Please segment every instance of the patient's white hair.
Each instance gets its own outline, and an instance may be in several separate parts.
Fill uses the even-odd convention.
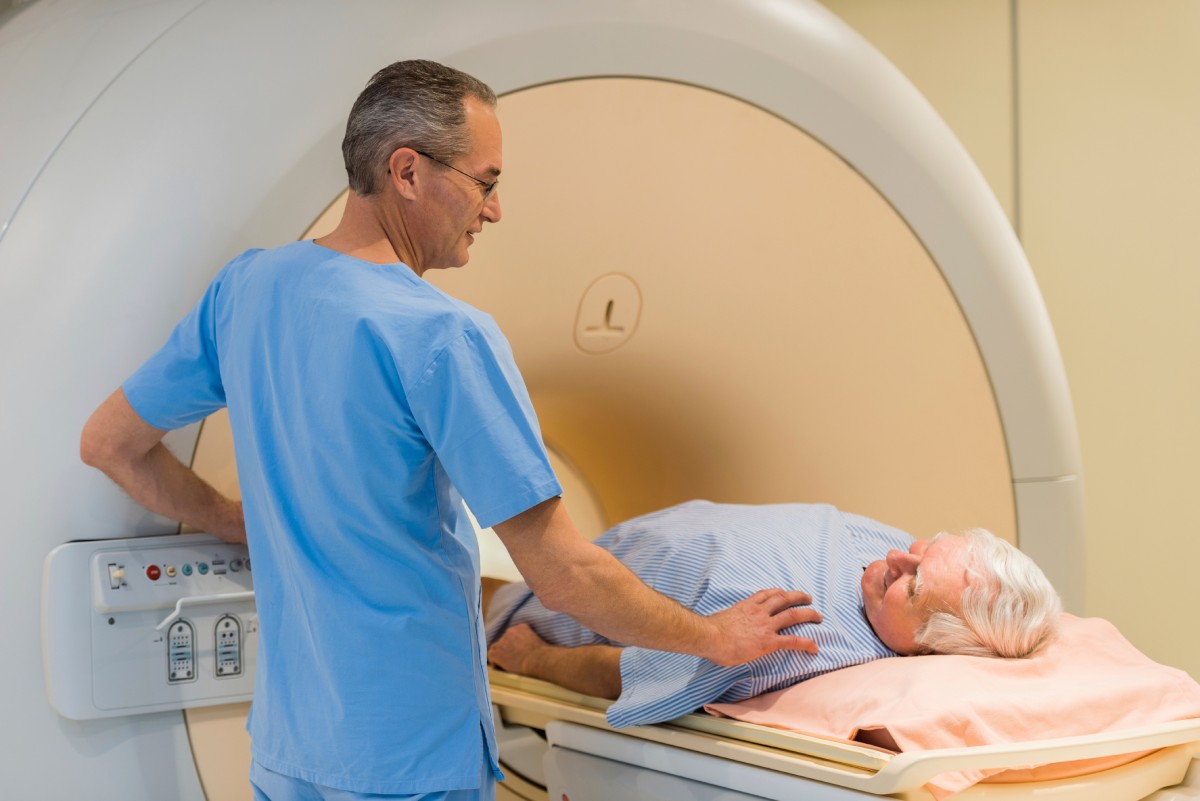
[[[1062,611],[1061,599],[1042,571],[1029,557],[1014,546],[983,529],[973,529],[960,534],[967,542],[968,586],[961,600],[961,615],[937,609],[916,633],[916,640],[923,650],[933,653],[1015,658],[1030,657],[1054,638]]]

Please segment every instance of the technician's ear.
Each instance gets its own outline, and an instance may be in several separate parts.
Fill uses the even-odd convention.
[[[392,153],[388,161],[388,178],[392,185],[401,196],[410,200],[415,199],[418,180],[415,167],[417,153],[410,148],[399,148]]]

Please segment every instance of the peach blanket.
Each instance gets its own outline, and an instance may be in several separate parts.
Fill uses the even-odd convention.
[[[1108,621],[1064,615],[1060,637],[1032,659],[1008,660],[960,656],[930,656],[884,659],[825,674],[788,688],[737,703],[707,705],[704,709],[715,714],[819,736],[887,745],[895,750],[909,751],[1021,742],[1120,730],[1200,716],[1200,685],[1184,672],[1153,662],[1129,643]],[[1074,763],[1020,771],[979,770],[939,774],[925,787],[941,800],[988,777],[993,781],[1063,778],[1112,766],[1088,759],[1085,764]]]

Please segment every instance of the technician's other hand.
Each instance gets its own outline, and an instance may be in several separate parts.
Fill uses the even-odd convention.
[[[780,633],[785,629],[798,624],[822,622],[821,614],[808,606],[812,599],[807,593],[778,589],[760,591],[727,609],[709,616],[708,620],[718,627],[719,633],[710,660],[719,665],[737,665],[780,650],[800,650],[815,654],[818,650],[815,642],[809,638]]]

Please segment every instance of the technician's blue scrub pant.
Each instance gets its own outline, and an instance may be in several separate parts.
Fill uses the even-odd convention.
[[[481,773],[480,789],[447,791],[416,794],[388,795],[352,792],[324,786],[286,776],[264,768],[255,761],[251,763],[250,779],[254,793],[254,801],[495,801],[495,783],[490,765],[485,758]]]

